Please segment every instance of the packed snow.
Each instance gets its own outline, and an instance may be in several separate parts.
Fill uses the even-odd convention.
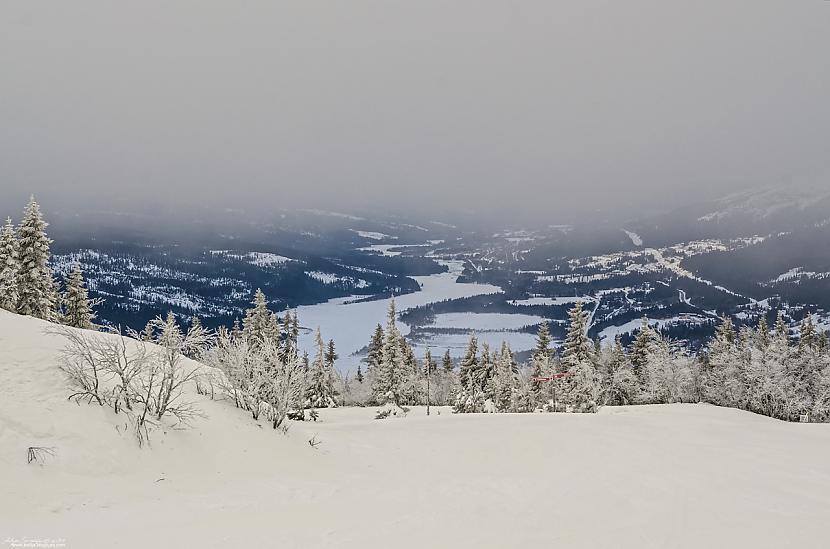
[[[153,430],[150,447],[139,448],[122,426],[123,418],[107,408],[67,402],[69,390],[54,362],[61,340],[44,334],[45,322],[0,311],[0,473],[0,537],[6,544],[27,539],[50,540],[69,548],[146,548],[203,547],[427,547],[486,548],[490,547],[653,548],[749,547],[818,549],[826,546],[826,520],[830,513],[830,428],[828,424],[791,424],[733,409],[696,404],[605,408],[598,414],[451,414],[448,409],[413,409],[406,418],[375,421],[373,408],[323,409],[318,422],[292,423],[287,436],[256,423],[230,403],[188,393],[205,414],[190,427]],[[26,463],[30,446],[51,447],[55,453],[42,464]]]

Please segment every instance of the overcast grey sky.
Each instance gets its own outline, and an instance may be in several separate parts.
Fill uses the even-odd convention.
[[[752,185],[830,185],[830,2],[822,0],[543,0],[216,1],[0,0],[0,186],[4,201],[21,202],[33,191],[49,207],[71,207],[86,200],[103,206],[157,197],[180,204],[346,208],[366,204],[502,210],[512,216],[631,206],[633,193],[649,207]]]

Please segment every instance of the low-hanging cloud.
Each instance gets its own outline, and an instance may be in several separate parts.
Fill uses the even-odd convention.
[[[821,1],[739,0],[696,2],[645,0],[583,2],[459,0],[308,2],[143,1],[130,3],[90,0],[53,3],[12,0],[3,4],[0,31],[0,191],[15,208],[32,191],[51,207],[168,204],[186,206],[372,208],[475,210],[508,216],[546,215],[667,205],[740,187],[828,183],[830,150],[830,3]]]

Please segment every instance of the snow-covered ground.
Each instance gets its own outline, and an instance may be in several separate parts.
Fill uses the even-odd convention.
[[[426,417],[423,408],[414,409],[407,418],[375,421],[373,408],[324,410],[318,423],[292,423],[287,435],[278,434],[227,403],[194,396],[205,415],[188,430],[168,429],[152,433],[152,447],[140,449],[122,427],[123,419],[107,408],[67,403],[68,390],[54,362],[60,339],[43,334],[44,322],[0,313],[0,541],[51,538],[70,548],[382,547],[501,548],[505,547],[632,548],[815,548],[826,547],[826,523],[830,513],[830,424],[789,424],[739,411],[703,405],[685,405],[606,408],[597,415],[453,415],[443,408]],[[57,455],[42,465],[26,464],[28,446],[53,446]],[[315,450],[307,441],[314,436],[320,443]]]

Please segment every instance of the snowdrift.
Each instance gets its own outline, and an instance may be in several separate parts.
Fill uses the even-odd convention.
[[[423,409],[414,409],[407,418],[373,421],[374,409],[323,410],[318,423],[293,423],[285,436],[225,402],[191,394],[205,415],[186,430],[171,429],[152,432],[150,447],[139,448],[133,436],[124,430],[123,419],[109,408],[68,402],[69,388],[55,362],[61,339],[45,333],[46,323],[0,311],[0,540],[57,539],[67,547],[515,547],[825,547],[830,498],[830,426],[789,424],[735,410],[699,405],[606,408],[596,415],[452,415],[444,408],[426,417]],[[55,448],[42,464],[26,463],[29,446]]]

